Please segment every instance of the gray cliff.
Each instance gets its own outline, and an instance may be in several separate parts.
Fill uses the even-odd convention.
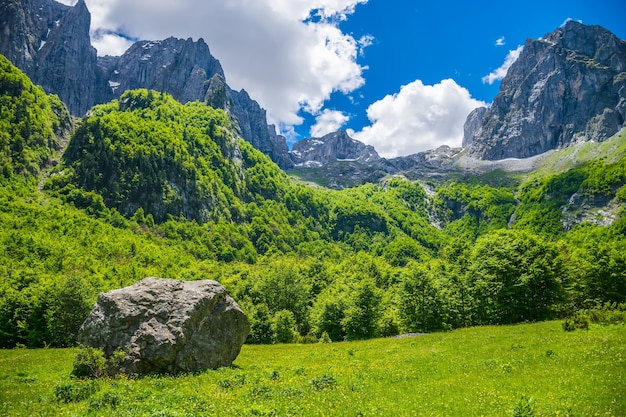
[[[215,74],[224,75],[220,62],[211,55],[208,45],[200,38],[196,43],[191,39],[184,40],[171,37],[162,41],[139,41],[135,43],[120,57],[106,57],[99,59],[99,64],[105,73],[111,88],[116,96],[127,90],[143,88],[166,92],[182,103],[203,99],[207,89],[205,82]]]
[[[42,86],[47,93],[54,93],[58,95],[73,115],[82,115],[95,104],[109,100],[113,97],[97,64],[96,50],[91,46],[89,32],[91,16],[83,0],[79,0],[75,7],[69,7],[51,0],[0,0],[0,8],[2,12],[0,19],[3,29],[0,33],[0,52],[26,73],[34,83]]]
[[[234,92],[226,83],[223,70],[218,60],[211,55],[208,45],[201,38],[197,41],[171,38],[160,41],[141,41],[134,44],[120,57],[98,57],[95,49],[91,45],[89,36],[91,17],[84,0],[80,0],[73,8],[51,0],[0,0],[0,52],[26,73],[34,83],[41,85],[49,93],[58,94],[73,116],[83,116],[93,105],[107,102],[119,96],[127,89],[146,88],[169,93],[180,102],[203,101],[227,111],[243,138],[265,153],[282,168],[292,167],[285,138],[276,134],[274,126],[268,126],[265,110],[243,90]],[[222,90],[216,93],[214,80],[221,80]]]
[[[302,140],[294,144],[290,155],[294,165],[299,166],[311,167],[320,166],[337,161],[356,161],[365,164],[371,164],[381,158],[373,147],[351,138],[344,129],[326,135],[320,138],[311,138]]]
[[[241,136],[267,155],[281,167],[286,168],[292,166],[288,156],[288,149],[284,137],[276,135],[274,127],[267,124],[266,111],[243,90],[235,91],[227,85],[222,67],[218,60],[211,55],[209,47],[202,38],[197,41],[179,39],[171,37],[162,41],[140,41],[135,43],[120,57],[105,56],[98,60],[99,66],[108,78],[110,88],[116,97],[128,89],[144,88],[167,92],[180,102],[201,101],[216,108],[222,108],[228,113]]]
[[[471,156],[488,160],[497,160],[507,158],[525,158],[565,146],[578,141],[602,141],[618,132],[624,125],[626,113],[626,42],[600,26],[587,26],[570,20],[566,25],[538,40],[528,40],[525,44],[523,50],[501,83],[500,92],[472,135],[464,139]],[[472,123],[468,119],[469,131]]]

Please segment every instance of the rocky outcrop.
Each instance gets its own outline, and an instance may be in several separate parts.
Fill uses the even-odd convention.
[[[374,148],[350,137],[345,130],[341,130],[326,135],[320,138],[309,138],[295,143],[290,154],[291,159],[296,166],[313,167],[319,167],[335,161],[354,161],[366,164],[370,164],[380,159],[380,157]]]
[[[56,31],[62,19],[68,12],[70,7],[52,0],[0,0],[0,48],[0,53],[6,56],[13,64],[24,72],[32,79],[34,74],[35,62],[38,52],[47,41],[52,33]]]
[[[50,32],[48,39],[38,52],[36,59],[36,66],[33,79],[49,93],[57,93],[73,115],[83,115],[95,104],[112,99],[105,77],[97,66],[97,50],[91,46],[89,31],[91,17],[84,0],[79,0],[58,23],[56,30]]]
[[[95,104],[110,100],[112,96],[101,71],[97,67],[96,50],[91,46],[89,32],[91,16],[83,0],[79,0],[75,7],[69,7],[51,0],[4,0],[0,3],[2,28],[0,34],[0,53],[6,56],[29,76],[34,83],[42,86],[47,93],[57,94],[66,105],[73,115],[82,115]]]
[[[266,112],[245,90],[235,91],[226,84],[223,70],[218,60],[211,55],[208,45],[201,38],[197,41],[171,38],[160,41],[140,41],[134,44],[120,57],[97,57],[96,51],[90,44],[90,14],[83,0],[79,0],[75,7],[69,7],[52,0],[0,0],[0,22],[3,28],[0,32],[0,53],[6,56],[36,83],[44,87],[47,92],[59,95],[74,116],[83,116],[93,105],[107,102],[129,89],[146,88],[169,93],[180,102],[206,101],[211,105],[223,108],[228,112],[243,138],[265,153],[282,168],[292,167],[285,138],[276,134],[274,126],[268,126]],[[215,95],[215,80],[222,84],[222,97]]]
[[[155,278],[146,278],[132,286],[100,294],[93,310],[80,329],[78,339],[84,346],[102,348],[106,357],[111,357],[119,348],[127,355],[116,371],[129,374],[168,373],[191,372],[231,365],[238,355],[250,329],[248,320],[239,307],[218,282],[210,280],[198,281],[183,281]]]
[[[595,140],[601,141],[615,134],[623,127],[626,115],[626,43],[604,28],[597,26],[587,26],[570,20],[565,26],[538,40],[528,40],[516,62],[511,66],[501,84],[500,92],[472,136],[464,138],[471,155],[478,158],[492,160],[529,157],[579,141]],[[468,120],[471,132],[473,122]],[[473,112],[470,117],[477,117]]]
[[[114,95],[118,96],[128,89],[144,88],[167,92],[180,102],[202,101],[213,107],[225,109],[239,133],[256,148],[262,151],[281,167],[286,168],[291,166],[285,138],[276,134],[273,126],[268,126],[266,112],[245,90],[235,91],[227,85],[221,63],[211,55],[208,45],[201,38],[197,41],[169,38],[162,41],[138,41],[120,57],[104,57],[99,59],[100,68],[105,72]]]
[[[110,86],[116,96],[127,90],[143,88],[166,92],[182,103],[203,99],[207,90],[206,81],[216,74],[224,76],[223,70],[218,60],[211,55],[208,45],[200,38],[196,43],[191,39],[184,40],[171,37],[162,41],[139,41],[134,44],[120,57],[106,57],[98,62],[106,75]]]
[[[480,127],[486,112],[488,111],[487,107],[479,107],[470,112],[464,124],[464,136],[462,142],[462,147],[465,148],[469,147],[472,144],[474,136],[479,127]]]

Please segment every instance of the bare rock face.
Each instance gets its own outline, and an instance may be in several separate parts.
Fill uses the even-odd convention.
[[[330,133],[320,138],[313,138],[305,139],[295,143],[290,154],[292,160],[296,166],[313,167],[319,167],[337,161],[355,161],[367,164],[373,163],[381,158],[374,148],[350,137],[344,129],[336,132]]]
[[[102,349],[108,358],[117,350],[122,349],[127,355],[119,369],[120,373],[135,374],[192,372],[232,365],[250,330],[248,319],[237,304],[219,283],[211,280],[195,281],[182,281],[149,277],[131,286],[100,294],[93,310],[80,329],[78,339],[83,345]]]
[[[588,26],[570,20],[565,26],[537,40],[528,40],[516,62],[511,66],[501,84],[500,91],[493,104],[485,113],[477,128],[472,126],[477,120],[469,120],[463,145],[468,146],[470,155],[479,159],[496,160],[507,158],[524,158],[536,155],[580,141],[602,141],[617,133],[624,125],[626,117],[626,42],[600,26]],[[480,114],[472,113],[470,117],[476,118]]]
[[[224,75],[220,62],[211,55],[208,45],[200,38],[196,43],[191,39],[184,40],[171,37],[161,41],[139,41],[134,44],[120,57],[108,57],[100,58],[98,63],[105,73],[110,85],[116,96],[121,95],[125,90],[143,88],[166,92],[170,94],[177,100],[183,103],[202,99],[206,91],[206,81],[216,74]]]
[[[474,136],[476,132],[480,126],[483,120],[484,116],[488,109],[485,107],[478,107],[471,112],[468,116],[464,124],[464,135],[462,143],[462,147],[466,148],[472,144]]]
[[[47,93],[57,94],[73,115],[80,116],[95,104],[111,100],[113,96],[103,74],[97,66],[96,50],[91,46],[89,32],[91,17],[84,0],[79,0],[74,7],[69,7],[53,0],[0,0],[0,53],[4,55],[29,76],[34,83],[42,86]]]

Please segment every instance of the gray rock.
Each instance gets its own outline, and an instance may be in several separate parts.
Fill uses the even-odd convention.
[[[34,72],[36,55],[41,48],[47,42],[51,34],[56,31],[61,20],[71,8],[53,0],[0,0],[0,45],[0,53],[6,56],[12,63],[23,71],[32,79]]]
[[[478,107],[471,112],[468,116],[464,124],[464,136],[462,142],[462,147],[466,148],[472,144],[474,136],[476,132],[482,123],[484,116],[487,111],[487,107]]]
[[[113,99],[106,80],[97,65],[97,50],[91,46],[89,31],[91,17],[84,0],[79,0],[77,4],[68,10],[61,20],[55,23],[55,30],[51,31],[45,44],[38,50],[35,61],[37,66],[34,71],[33,80],[44,88],[45,92],[58,94],[73,115],[83,115],[95,104]]]
[[[160,41],[140,41],[134,44],[120,57],[97,57],[96,50],[91,46],[89,33],[91,16],[84,0],[80,0],[73,8],[52,0],[0,0],[0,52],[26,73],[34,83],[41,85],[47,92],[59,95],[74,116],[83,116],[93,105],[107,102],[118,97],[127,89],[145,88],[168,93],[180,102],[202,101],[227,111],[242,137],[267,155],[282,168],[292,167],[285,138],[276,134],[275,128],[267,123],[266,111],[243,90],[236,92],[226,84],[223,70],[218,60],[211,55],[208,45],[202,40],[168,38]],[[224,87],[221,92],[215,90],[217,79]]]
[[[333,162],[340,161],[360,162],[368,165],[380,159],[380,157],[374,148],[350,137],[344,129],[336,132],[330,133],[320,138],[313,138],[305,139],[295,143],[290,154],[292,161],[296,166],[313,167],[319,167]]]
[[[79,330],[78,341],[86,346],[102,348],[107,358],[120,348],[128,354],[118,370],[122,373],[135,374],[191,372],[231,365],[238,355],[250,329],[248,319],[236,303],[219,283],[211,280],[195,281],[181,281],[149,277],[129,287],[100,294],[93,310]]]
[[[624,125],[626,114],[626,42],[600,26],[587,26],[570,20],[565,26],[538,40],[528,40],[516,62],[511,66],[501,84],[500,92],[476,129],[471,137],[464,140],[469,146],[470,155],[479,159],[496,160],[507,158],[524,158],[569,145],[574,142],[593,140],[602,141],[617,133]]]
[[[97,65],[96,50],[91,46],[89,32],[91,16],[83,0],[79,0],[75,7],[69,7],[52,0],[0,0],[0,28],[0,53],[6,56],[19,68],[27,74],[35,84],[41,85],[47,93],[56,93],[67,106],[71,114],[80,116],[95,104],[107,101],[113,98],[104,76]]]
[[[211,55],[208,45],[200,38],[196,43],[191,39],[184,40],[171,37],[161,41],[139,41],[135,43],[120,57],[106,57],[99,59],[99,65],[105,72],[110,85],[116,96],[130,89],[146,88],[169,93],[177,100],[183,103],[203,99],[207,89],[206,81],[216,74],[224,76],[221,64]]]
[[[171,37],[162,41],[140,41],[134,44],[120,57],[108,57],[99,58],[98,63],[105,73],[115,96],[119,96],[128,89],[146,88],[169,93],[180,102],[202,101],[215,108],[220,108],[226,111],[241,136],[283,168],[292,167],[285,138],[276,134],[275,129],[267,124],[266,111],[243,90],[235,91],[228,86],[220,62],[211,55],[208,45],[201,39],[195,42],[191,39],[184,40]]]

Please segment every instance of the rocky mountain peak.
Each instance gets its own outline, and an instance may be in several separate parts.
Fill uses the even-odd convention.
[[[623,44],[624,42],[607,29],[597,25],[591,26],[570,20],[564,26],[545,36],[545,41],[561,47],[565,49],[590,58],[601,64],[614,69],[619,72],[626,70],[623,59],[619,54],[619,50],[624,48]]]
[[[538,40],[528,40],[515,63],[511,66],[492,105],[486,112],[475,128],[466,132],[464,142],[472,156],[482,159],[493,160],[508,158],[525,158],[568,145],[574,142],[592,140],[601,141],[618,132],[624,125],[626,112],[626,43],[602,27],[585,25],[571,21],[564,26]],[[476,118],[476,113],[469,116]]]
[[[365,163],[371,163],[381,158],[373,147],[351,138],[345,130],[341,130],[336,132],[330,133],[320,138],[309,138],[295,143],[290,153],[291,159],[296,166],[302,166],[311,167],[320,166],[337,161],[355,161]]]
[[[91,45],[89,32],[91,19],[91,15],[84,1],[80,0],[59,20],[55,22],[54,30],[50,31],[47,41],[40,47],[35,60],[36,66],[33,79],[47,91],[58,94],[74,115],[81,115],[98,102],[101,95],[106,94],[107,88],[106,81],[97,66],[97,51]]]
[[[201,39],[195,42],[191,39],[184,40],[171,37],[161,41],[139,41],[134,44],[120,57],[107,57],[100,59],[99,64],[104,70],[110,86],[116,96],[126,90],[140,88],[145,88],[168,92],[176,99],[184,103],[189,101],[200,100],[205,96],[207,87],[204,82],[216,74],[224,76],[220,62],[211,55],[208,45]]]

